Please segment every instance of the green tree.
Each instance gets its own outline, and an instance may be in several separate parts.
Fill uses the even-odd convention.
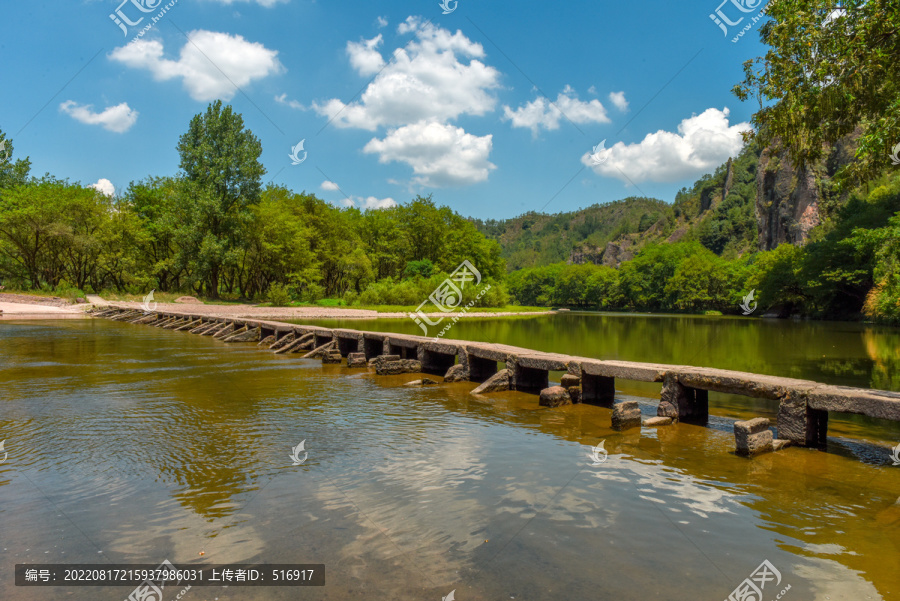
[[[258,202],[261,189],[261,178],[266,173],[259,160],[262,150],[260,142],[250,130],[244,128],[242,116],[219,100],[208,106],[205,114],[198,114],[191,120],[188,131],[180,138],[177,148],[180,155],[180,167],[184,172],[186,183],[180,195],[180,237],[182,241],[181,266],[192,265],[194,281],[203,286],[210,297],[217,298],[224,269],[236,267],[245,227],[250,220],[250,208]]]

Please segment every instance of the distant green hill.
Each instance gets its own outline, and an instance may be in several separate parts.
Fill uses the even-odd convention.
[[[623,260],[630,260],[638,250],[650,242],[698,241],[715,253],[734,256],[758,249],[758,233],[754,206],[756,199],[756,172],[760,151],[751,143],[737,158],[722,165],[712,174],[705,175],[690,188],[682,189],[671,204],[658,199],[632,197],[571,212],[548,214],[532,212],[506,220],[474,220],[475,225],[484,235],[499,242],[509,271],[561,262],[604,264],[617,267]]]

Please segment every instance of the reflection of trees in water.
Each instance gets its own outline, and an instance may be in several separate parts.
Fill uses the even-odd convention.
[[[873,388],[900,391],[900,332],[881,330],[866,329],[863,334],[864,345],[869,356],[873,362],[871,379]]]

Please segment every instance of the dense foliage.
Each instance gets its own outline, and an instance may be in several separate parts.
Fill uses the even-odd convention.
[[[378,210],[340,209],[311,195],[275,186],[261,187],[260,143],[231,109],[218,102],[193,119],[178,146],[183,171],[178,177],[152,178],[132,183],[123,194],[111,198],[94,189],[49,177],[28,178],[29,162],[20,160],[0,163],[0,281],[13,288],[95,291],[112,290],[142,294],[152,289],[220,297],[267,300],[275,304],[331,298],[360,299],[369,304],[420,304],[447,275],[468,259],[493,286],[479,301],[480,306],[506,305],[507,299],[502,283],[506,270],[499,245],[480,234],[474,224],[445,207],[437,207],[430,197],[419,197],[402,206]]]

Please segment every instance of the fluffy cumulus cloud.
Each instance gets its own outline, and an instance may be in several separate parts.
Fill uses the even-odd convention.
[[[190,39],[180,50],[178,61],[164,58],[164,48],[161,42],[154,40],[137,40],[112,51],[108,57],[131,68],[148,70],[158,82],[180,78],[185,88],[194,100],[204,102],[220,99],[229,100],[238,92],[237,87],[244,87],[252,82],[282,71],[283,67],[277,58],[278,52],[267,48],[261,44],[247,41],[242,36],[196,29],[188,34]]]
[[[503,106],[504,120],[510,121],[513,127],[527,128],[531,129],[533,134],[537,135],[540,129],[555,130],[559,128],[561,120],[565,119],[577,124],[596,123],[606,123],[610,122],[606,109],[599,100],[581,101],[571,86],[567,86],[557,97],[556,102],[551,102],[546,98],[542,96],[514,110],[507,106]]]
[[[629,104],[626,99],[624,91],[619,92],[611,92],[609,95],[610,102],[619,110],[623,112],[627,111]]]
[[[139,113],[129,107],[127,103],[123,103],[107,108],[101,112],[95,112],[92,105],[81,105],[71,100],[69,100],[60,104],[60,110],[80,122],[92,125],[101,125],[104,129],[117,133],[123,133],[127,131],[136,123]]]
[[[335,182],[329,181],[324,181],[321,185],[321,189],[327,191],[335,191],[339,190],[339,186]]]
[[[468,133],[461,128],[439,123],[422,121],[418,123],[391,130],[384,139],[373,139],[364,148],[365,153],[379,154],[379,162],[386,163],[394,161],[404,163],[412,167],[414,174],[413,183],[427,187],[440,187],[466,185],[486,181],[490,172],[497,167],[488,160],[492,147],[492,135],[479,137]]]
[[[384,67],[385,62],[378,48],[383,43],[383,36],[380,34],[374,38],[360,42],[348,42],[347,47],[347,53],[350,59],[351,66],[362,76],[373,75],[379,71]]]
[[[342,199],[341,204],[347,207],[357,207],[364,210],[371,209],[387,209],[398,205],[392,198],[379,199],[373,196],[366,197],[368,198],[356,197]]]
[[[741,132],[750,129],[750,124],[745,122],[729,126],[729,109],[720,110],[712,108],[684,120],[679,124],[677,133],[662,130],[647,135],[641,142],[628,145],[620,142],[606,150],[606,161],[595,166],[588,151],[582,158],[582,162],[600,175],[614,177],[626,182],[640,183],[644,181],[663,182],[673,182],[699,176],[712,170],[730,157],[737,155],[743,146]]]
[[[115,187],[110,180],[104,178],[100,178],[96,183],[88,185],[88,187],[94,188],[99,191],[103,194],[110,197],[114,195],[115,191]]]
[[[482,46],[470,40],[459,31],[453,34],[446,30],[411,17],[397,28],[401,34],[413,33],[417,38],[405,47],[394,50],[393,59],[367,87],[357,102],[346,104],[337,98],[315,103],[312,107],[321,115],[330,119],[338,127],[351,127],[374,131],[383,126],[400,126],[425,120],[443,123],[464,114],[480,116],[492,111],[497,103],[492,91],[499,86],[499,72],[481,61],[486,56]],[[382,39],[380,35],[371,40],[347,44],[352,65],[361,76],[370,76],[386,63],[377,48]]]

